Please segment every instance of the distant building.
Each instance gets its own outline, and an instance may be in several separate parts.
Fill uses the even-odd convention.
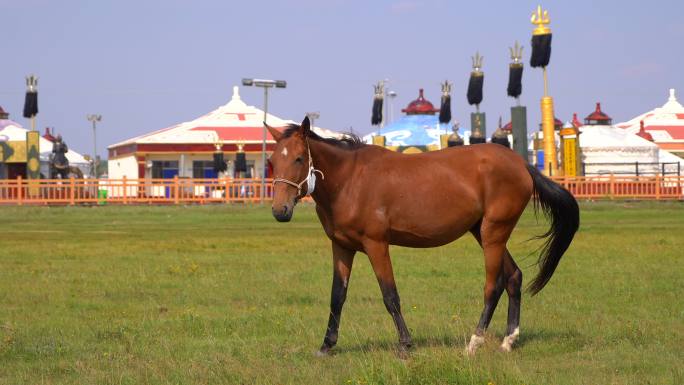
[[[406,108],[402,109],[405,115],[393,122],[391,122],[381,129],[371,133],[363,137],[365,142],[383,145],[381,142],[374,142],[374,138],[384,137],[384,143],[384,147],[396,151],[406,153],[413,153],[437,150],[441,148],[440,139],[441,135],[452,133],[451,127],[447,124],[439,124],[439,109],[434,107],[432,103],[425,98],[423,89],[420,89],[418,98],[410,102]]]
[[[676,173],[678,169],[675,163],[681,160],[666,150],[658,146],[647,132],[642,131],[632,132],[620,128],[612,124],[613,120],[609,115],[602,111],[600,103],[596,103],[596,109],[584,118],[584,125],[579,125],[576,115],[572,122],[580,131],[579,141],[581,150],[581,161],[583,165],[583,171],[586,175],[607,174],[626,174],[630,175],[643,174],[654,174],[664,172],[669,174]],[[670,163],[665,167],[662,163]]]
[[[645,173],[653,173],[658,171],[659,147],[653,143],[641,137],[619,129],[612,125],[612,118],[601,110],[601,103],[597,103],[594,111],[584,118],[584,124],[577,127],[580,132],[579,140],[581,151],[581,161],[583,165],[583,171],[586,175],[609,174],[636,174],[635,164],[641,163],[641,171]],[[575,116],[574,121],[575,126],[579,123]]]
[[[9,114],[0,107],[0,179],[15,179],[20,176],[23,178],[27,178],[27,167],[26,144],[28,130],[24,128],[18,123],[8,118]],[[50,157],[52,154],[53,143],[48,128],[45,135],[39,138],[39,148],[40,170],[41,178],[49,178]],[[65,154],[71,166],[79,168],[83,174],[87,174],[90,169],[90,162],[77,152],[71,149]],[[69,145],[69,138],[64,138],[65,142]]]
[[[236,176],[234,170],[236,155],[241,148],[245,154],[247,171],[242,177],[253,178],[260,177],[264,118],[263,111],[244,102],[239,95],[239,89],[236,85],[230,102],[196,119],[135,137],[109,146],[108,170],[110,179],[143,179],[147,178],[168,179],[176,177],[185,178],[214,178],[218,176],[214,168],[213,159],[217,144],[228,164],[227,176],[231,177]],[[268,113],[267,124],[281,130],[294,121],[283,119]],[[266,131],[266,151],[271,152],[276,145],[270,134]],[[335,136],[333,132],[317,128],[313,129],[322,136]],[[270,174],[267,168],[266,177]]]
[[[643,122],[643,130],[653,138],[653,142],[658,145],[661,149],[666,150],[684,159],[684,106],[677,101],[674,89],[670,89],[669,97],[667,101],[663,106],[641,114],[626,122],[616,124],[616,126],[633,134],[637,134],[641,128]]]

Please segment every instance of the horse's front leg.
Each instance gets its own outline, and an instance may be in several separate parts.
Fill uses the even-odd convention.
[[[385,242],[365,242],[364,247],[369,258],[381,290],[383,296],[383,300],[387,310],[391,315],[395,324],[399,337],[400,358],[405,358],[408,350],[412,345],[411,337],[401,312],[400,299],[394,279],[392,266],[388,249],[388,244]]]
[[[333,275],[329,319],[326,333],[323,343],[316,355],[327,355],[331,348],[335,346],[337,342],[340,319],[342,308],[346,298],[347,289],[355,252],[356,251],[345,249],[334,241],[332,242],[333,264]]]

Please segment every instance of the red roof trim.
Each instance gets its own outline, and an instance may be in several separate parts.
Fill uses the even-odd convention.
[[[666,131],[673,139],[678,140],[684,140],[684,125],[680,126],[656,126],[650,125],[652,126],[646,126],[644,130],[653,131]]]
[[[434,105],[429,101],[424,98],[424,91],[423,88],[419,89],[419,97],[415,100],[409,103],[409,105],[405,108],[401,110],[408,115],[413,115],[424,114],[431,115],[440,111],[439,109],[434,108]]]
[[[220,140],[229,141],[239,141],[243,140],[246,141],[263,140],[263,127],[231,127],[217,126],[213,127],[207,126],[201,126],[189,129],[192,131],[214,131],[218,136]],[[274,140],[268,131],[266,131],[266,135],[267,141],[272,141]]]
[[[115,158],[134,153],[212,153],[216,151],[214,144],[177,144],[161,143],[159,144],[137,144],[118,147],[109,149],[109,158]],[[250,143],[244,145],[243,150],[246,152],[261,152],[262,147],[262,143]],[[237,144],[225,144],[221,147],[223,152],[237,152],[238,148]],[[275,147],[275,143],[267,143],[266,150],[271,152]]]

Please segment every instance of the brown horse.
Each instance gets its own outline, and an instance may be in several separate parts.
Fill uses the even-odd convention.
[[[538,205],[551,221],[551,229],[542,236],[547,238],[538,261],[540,271],[528,288],[533,295],[540,291],[550,279],[579,226],[579,207],[570,193],[542,175],[514,152],[500,145],[486,144],[450,148],[427,153],[406,155],[363,143],[354,135],[340,140],[320,137],[311,131],[308,117],[300,126],[292,125],[284,132],[268,127],[277,144],[270,159],[274,175],[273,215],[280,222],[290,221],[295,204],[308,193],[313,197],[320,222],[332,242],[333,278],[328,326],[319,354],[327,354],[337,341],[341,311],[345,299],[354,256],[358,250],[367,254],[380,286],[387,311],[391,314],[399,335],[400,352],[404,354],[413,343],[402,315],[388,248],[390,244],[411,247],[437,247],[451,242],[470,231],[483,249],[486,275],[483,312],[467,347],[467,352],[472,355],[484,341],[484,335],[504,288],[509,296],[507,331],[500,349],[510,351],[519,334],[519,326],[522,274],[506,247],[508,239],[531,198],[535,196],[535,211]]]

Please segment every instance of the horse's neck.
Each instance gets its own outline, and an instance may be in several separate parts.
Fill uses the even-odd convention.
[[[323,173],[323,178],[317,174],[317,178],[316,187],[312,195],[317,204],[327,208],[333,203],[337,196],[337,194],[342,188],[346,182],[345,174],[351,166],[354,158],[354,151],[348,151],[327,143],[311,140],[309,145],[311,150],[313,167]]]

